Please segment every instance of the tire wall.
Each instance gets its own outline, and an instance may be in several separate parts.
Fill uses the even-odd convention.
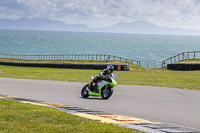
[[[172,70],[185,71],[189,71],[200,70],[200,64],[168,64],[167,67],[168,70]]]
[[[78,64],[62,63],[29,63],[13,62],[0,62],[0,65],[14,66],[31,67],[37,67],[54,68],[58,68],[79,69],[89,69],[102,70],[106,68],[108,64]],[[120,71],[129,71],[129,65],[127,64],[113,64],[115,70]]]

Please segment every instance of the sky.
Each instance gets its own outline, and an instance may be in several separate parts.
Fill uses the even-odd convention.
[[[86,24],[92,28],[96,28],[109,26],[119,22],[133,22],[139,20],[145,20],[158,25],[167,27],[176,28],[192,29],[200,31],[200,0],[0,0],[0,19],[17,19],[22,17],[33,18],[47,17],[51,19],[58,20],[62,21],[68,24],[78,24],[76,23]]]

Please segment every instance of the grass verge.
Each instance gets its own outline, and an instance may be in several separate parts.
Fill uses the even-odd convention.
[[[166,87],[178,88],[189,89],[195,89],[200,90],[200,71],[172,71],[165,69],[167,68],[159,69],[145,69],[140,67],[133,64],[129,64],[130,66],[130,71],[114,71],[116,72],[113,72],[118,74],[118,78],[117,80],[118,84],[135,85],[153,86]],[[66,69],[46,68],[28,67],[24,67],[6,66],[0,65],[0,70],[2,70],[2,74],[0,74],[0,77],[13,78],[29,79],[46,80],[64,81],[75,82],[90,82],[90,76],[95,76],[99,74],[100,70],[94,70],[72,69]],[[127,64],[127,62],[122,62],[116,61],[106,62],[100,61],[96,62],[88,61],[66,61],[62,63],[96,63],[119,64]],[[3,60],[6,61],[15,61],[19,62],[20,60]],[[43,63],[47,61],[44,61],[31,61],[34,62],[41,62]],[[54,62],[55,64],[55,61],[48,61],[49,62]],[[21,60],[22,62],[26,62],[22,60]],[[60,61],[57,62],[61,63]]]
[[[60,132],[79,133],[81,132],[86,133],[114,133],[112,132],[119,133],[140,133],[140,132],[133,130],[121,127],[117,125],[111,124],[105,124],[99,123],[95,121],[90,120],[76,116],[50,108],[21,103],[13,100],[10,100],[0,99],[0,132],[18,132],[23,133],[23,132],[27,133],[28,132],[40,132],[44,133],[47,132],[58,133],[56,132],[62,133]]]
[[[200,59],[186,59],[188,60],[179,61],[181,62],[177,62],[174,64],[200,64]]]

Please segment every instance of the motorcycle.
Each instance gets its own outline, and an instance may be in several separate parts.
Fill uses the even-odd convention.
[[[85,98],[89,97],[90,96],[97,96],[97,97],[101,96],[103,98],[101,99],[106,99],[110,98],[113,93],[113,89],[117,84],[118,83],[114,80],[117,79],[117,75],[116,74],[114,75],[112,74],[110,75],[94,84],[90,92],[88,88],[89,86],[89,84],[87,84],[82,88],[81,93],[82,97]],[[91,77],[91,79],[92,81],[94,77]]]

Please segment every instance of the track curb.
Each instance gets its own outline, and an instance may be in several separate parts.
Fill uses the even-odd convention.
[[[67,113],[81,117],[82,117],[100,122],[101,123],[109,123],[116,124],[120,126],[136,130],[148,133],[198,133],[198,132],[193,130],[184,128],[169,124],[157,122],[131,117],[113,114],[102,111],[90,109],[88,108],[77,107],[70,105],[57,104],[51,103],[44,101],[37,100],[33,99],[29,99],[17,97],[2,95],[0,95],[0,99],[6,99],[15,100],[22,103],[35,105],[38,106],[43,106],[53,108]]]

